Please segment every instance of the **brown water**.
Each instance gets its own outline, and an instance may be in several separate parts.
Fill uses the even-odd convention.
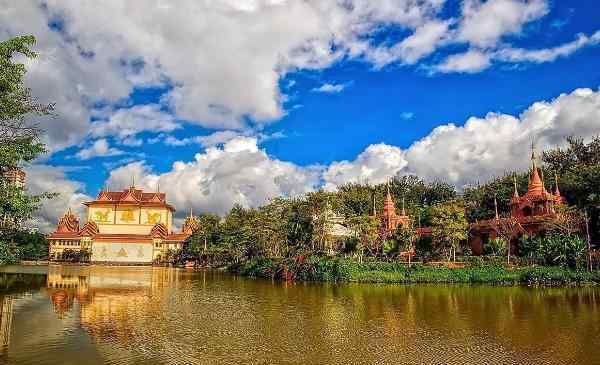
[[[509,287],[290,284],[240,278],[217,272],[189,272],[184,270],[159,268],[77,267],[16,267],[2,267],[0,274],[0,363],[17,364],[408,364],[434,363],[541,364],[600,364],[600,290],[595,288],[563,289],[536,289]]]

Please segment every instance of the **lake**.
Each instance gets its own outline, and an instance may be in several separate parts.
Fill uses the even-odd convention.
[[[425,286],[299,283],[291,284],[243,278],[216,271],[196,272],[179,269],[151,267],[52,266],[48,267],[10,266],[0,268],[0,363],[17,364],[419,364],[427,363],[444,364],[484,363],[491,364],[600,364],[600,288],[541,289],[518,287],[462,286]]]

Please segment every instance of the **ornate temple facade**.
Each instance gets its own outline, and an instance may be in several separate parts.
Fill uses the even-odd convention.
[[[59,221],[56,230],[48,236],[49,244],[49,256],[52,260],[58,257],[67,249],[77,251],[85,249],[91,254],[91,263],[150,264],[164,256],[168,250],[180,250],[199,224],[191,214],[185,221],[180,232],[173,232],[173,215],[176,209],[166,201],[166,194],[158,192],[153,193],[145,192],[132,186],[122,191],[101,191],[95,200],[83,203],[87,208],[87,221],[81,228],[78,217],[69,210]]]
[[[556,207],[563,205],[565,201],[560,192],[557,177],[555,177],[555,186],[553,192],[547,191],[541,176],[541,171],[537,166],[535,152],[531,154],[532,166],[529,179],[527,192],[523,195],[519,195],[517,185],[515,179],[514,186],[514,193],[510,201],[510,218],[499,217],[497,211],[494,219],[482,221],[472,224],[470,228],[470,233],[469,242],[474,254],[483,254],[483,246],[488,240],[497,238],[497,232],[495,227],[502,224],[503,220],[512,219],[516,225],[511,246],[514,249],[518,249],[517,244],[518,239],[522,234],[533,235],[540,233],[544,228],[544,226],[558,218]]]

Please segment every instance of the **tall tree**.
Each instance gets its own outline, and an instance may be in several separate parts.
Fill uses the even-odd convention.
[[[45,146],[41,139],[42,130],[32,120],[38,117],[52,114],[53,105],[38,103],[29,90],[24,84],[24,78],[26,71],[24,64],[15,62],[15,55],[20,54],[28,58],[34,58],[38,55],[29,48],[36,42],[33,36],[21,36],[0,43],[0,173],[4,173],[10,170],[21,168],[45,152]],[[25,190],[0,178],[0,219],[0,240],[12,242],[21,228],[21,223],[30,217],[37,208],[41,200],[50,194],[32,196]]]
[[[432,209],[431,226],[433,239],[441,248],[445,249],[449,261],[451,257],[455,262],[456,250],[467,238],[468,223],[465,216],[465,206],[463,200],[455,200],[450,202],[436,204]]]

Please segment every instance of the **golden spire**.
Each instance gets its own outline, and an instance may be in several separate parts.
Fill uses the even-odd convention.
[[[555,179],[555,194],[556,196],[560,196],[560,192],[559,188],[558,177],[555,171],[554,175]]]
[[[514,196],[515,198],[519,198],[518,188],[517,187],[517,182],[516,175],[517,174],[513,175],[514,189]]]

